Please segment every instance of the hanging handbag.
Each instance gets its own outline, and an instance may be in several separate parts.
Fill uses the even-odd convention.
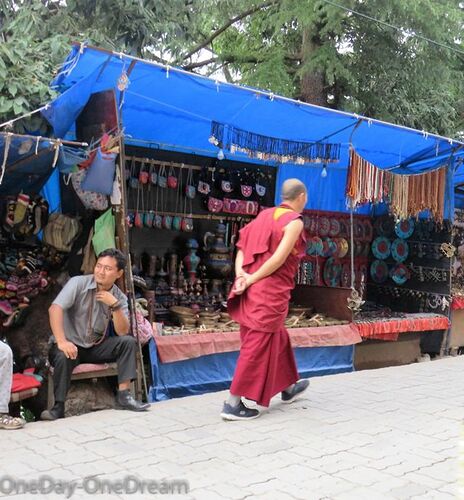
[[[156,185],[158,181],[158,175],[154,168],[154,167],[153,163],[151,163],[149,172],[150,178],[150,182],[152,185]]]
[[[59,213],[52,213],[49,217],[48,222],[43,231],[43,241],[48,245],[53,247],[62,252],[70,252],[73,243],[80,233],[82,227],[78,219]]]
[[[109,248],[116,248],[115,237],[115,219],[111,209],[109,209],[100,216],[94,223],[94,234],[92,240],[93,247],[97,258],[100,253]]]
[[[193,225],[193,218],[189,217],[185,217],[182,219],[181,226],[182,231],[187,232],[192,232],[194,228]]]
[[[174,216],[172,220],[172,228],[177,231],[180,231],[182,226],[182,217],[180,216]]]
[[[176,189],[178,184],[178,179],[175,175],[173,167],[171,166],[169,170],[169,174],[167,179],[167,183],[168,187],[172,189]]]
[[[159,172],[158,177],[158,185],[162,188],[166,188],[167,186],[167,180],[165,167],[166,166],[162,165]]]
[[[94,272],[94,268],[96,263],[96,256],[93,247],[92,243],[92,239],[94,234],[93,226],[89,233],[88,239],[83,251],[83,257],[82,264],[80,270],[85,274],[91,274]]]
[[[71,183],[73,187],[75,192],[81,201],[85,208],[92,210],[98,210],[100,211],[108,209],[108,200],[107,196],[101,193],[85,190],[82,187],[82,183],[87,173],[85,170],[80,170],[71,174]]]
[[[165,229],[171,229],[172,227],[172,223],[173,219],[172,216],[168,215],[164,215],[162,218],[162,227]]]
[[[102,194],[111,195],[116,166],[115,161],[117,155],[114,153],[103,153],[100,147],[98,149],[95,158],[90,166],[82,183],[82,187],[84,190],[97,192]]]
[[[147,184],[149,181],[149,175],[148,171],[146,171],[144,162],[142,162],[141,165],[139,172],[138,179],[140,184]]]
[[[193,171],[191,167],[189,167],[186,184],[185,190],[185,194],[187,198],[191,199],[195,199],[196,191],[195,186],[193,182]]]
[[[87,152],[84,150],[69,146],[61,145],[59,153],[59,157],[56,165],[59,170],[61,174],[68,174],[73,172],[75,166],[78,165],[88,159],[89,156]]]

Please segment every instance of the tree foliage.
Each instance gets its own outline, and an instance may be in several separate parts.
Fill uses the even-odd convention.
[[[464,49],[463,6],[454,0],[281,0],[65,0],[0,0],[0,119],[27,112],[48,101],[53,95],[47,84],[69,50],[70,41],[83,41],[100,46],[182,66],[187,69],[210,74],[220,71],[231,81],[264,88],[276,93],[452,136],[464,129]],[[458,50],[450,50],[419,38],[416,34]],[[357,15],[339,6],[355,10]]]

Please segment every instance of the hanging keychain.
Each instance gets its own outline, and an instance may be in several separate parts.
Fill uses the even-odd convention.
[[[192,167],[189,167],[187,177],[185,189],[185,195],[190,199],[191,199],[195,198],[196,192],[195,186],[193,180],[193,171]]]
[[[182,191],[182,170],[183,164],[182,164],[180,172],[179,179],[177,183],[176,198],[175,211],[175,215],[173,218],[172,224],[172,228],[177,231],[181,231],[182,221],[182,216],[178,213],[179,211],[179,204],[180,194]]]
[[[192,232],[193,230],[192,204],[192,198],[186,196],[184,199],[184,216],[182,220],[181,227],[182,231],[187,232]],[[188,218],[187,216],[186,209],[187,207],[187,199],[190,205],[190,210]]]
[[[144,227],[143,226],[143,224],[142,219],[140,213],[140,208],[139,204],[140,200],[140,194],[141,184],[138,183],[137,190],[137,196],[136,209],[134,221],[134,226],[138,228]]]
[[[159,201],[161,194],[161,192],[164,190],[160,190],[159,186],[159,182],[156,187],[156,191],[155,196],[156,196],[155,203],[155,213],[153,223],[153,227],[157,229],[161,229],[162,227],[162,218],[160,214],[158,213]]]
[[[136,173],[135,158],[133,156],[131,163],[129,184],[132,189],[137,189],[139,184],[138,178],[136,175]]]
[[[150,183],[153,185],[157,185],[158,179],[158,175],[154,166],[154,163],[151,159],[150,164]]]
[[[151,228],[153,227],[154,219],[154,212],[152,206],[152,197],[153,187],[152,182],[148,183],[147,192],[147,211],[145,214],[145,218],[144,223],[145,227]],[[151,177],[151,172],[150,174],[150,179]]]

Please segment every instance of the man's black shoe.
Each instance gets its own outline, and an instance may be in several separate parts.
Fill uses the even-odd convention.
[[[226,402],[224,402],[223,410],[220,415],[225,420],[233,421],[244,420],[249,420],[257,418],[260,416],[260,412],[256,409],[247,408],[241,400],[237,406],[232,406]]]
[[[309,380],[305,379],[296,382],[294,386],[290,392],[284,391],[281,394],[281,398],[283,403],[291,403],[306,390],[309,386]]]
[[[118,391],[116,402],[116,409],[127,410],[139,412],[148,410],[151,404],[147,403],[143,403],[134,399],[128,389],[123,391]]]
[[[49,410],[44,410],[41,414],[40,419],[41,417],[41,420],[51,421],[56,420],[62,418],[64,418],[64,403],[55,403],[55,405]]]

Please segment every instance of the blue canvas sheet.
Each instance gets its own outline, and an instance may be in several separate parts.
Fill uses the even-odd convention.
[[[173,398],[225,390],[229,388],[234,372],[239,352],[220,353],[182,361],[167,363],[160,363],[155,342],[152,338],[149,345],[150,359],[152,371],[152,380],[149,390],[149,402],[154,402]],[[294,349],[299,374],[303,378],[353,371],[353,364],[354,346],[335,346],[311,348],[298,348]]]
[[[219,82],[180,70],[142,61],[136,61],[124,55],[76,45],[65,62],[62,70],[51,85],[62,94],[44,112],[59,137],[71,131],[73,122],[93,92],[114,89],[119,97],[122,124],[126,137],[126,142],[154,148],[188,152],[209,156],[217,156],[218,148],[209,142],[212,122],[215,121],[269,137],[306,142],[334,143],[341,147],[340,162],[328,165],[328,174],[320,188],[310,199],[308,208],[315,208],[346,211],[344,193],[350,143],[362,157],[381,168],[390,169],[398,173],[419,173],[448,163],[450,158],[463,144],[438,136],[350,114],[279,97],[256,89]],[[294,176],[306,180],[311,188],[317,184],[323,164],[306,164],[302,166],[283,164],[276,189],[278,194],[282,180]],[[117,88],[118,80],[124,72],[128,74],[129,83],[123,95]],[[263,163],[238,152],[233,154],[226,152],[228,158],[259,163]],[[266,163],[278,166],[274,161]]]
[[[43,186],[47,181],[52,172],[52,166],[54,154],[54,149],[50,142],[46,141],[40,141],[37,145],[35,140],[28,137],[16,135],[12,136],[7,140],[7,133],[0,133],[0,166],[5,159],[5,170],[2,181],[0,185],[0,196],[12,195],[16,195],[22,191],[29,193],[39,193]],[[9,139],[11,144],[7,145]]]

